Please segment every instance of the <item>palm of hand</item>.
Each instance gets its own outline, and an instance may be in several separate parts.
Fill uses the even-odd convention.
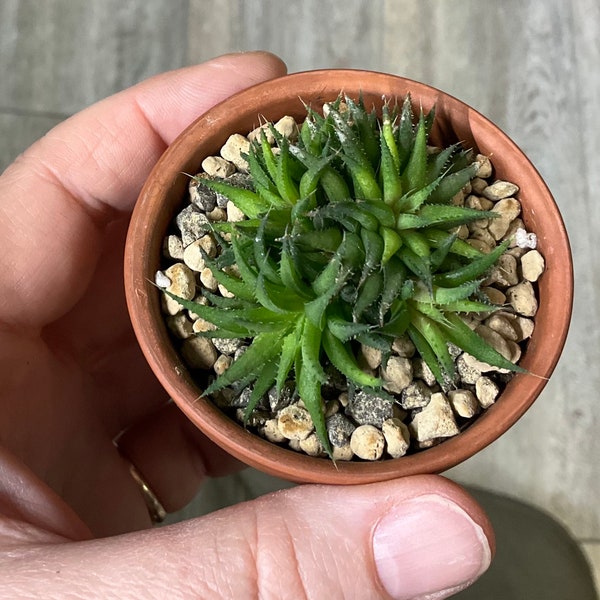
[[[194,79],[184,70],[161,75],[99,103],[59,125],[22,155],[0,178],[0,272],[2,287],[0,306],[0,444],[61,496],[97,535],[106,535],[149,525],[149,518],[141,496],[112,440],[122,429],[133,426],[137,433],[126,443],[126,454],[147,477],[155,492],[165,492],[165,507],[173,511],[189,501],[205,473],[228,470],[227,461],[184,422],[172,406],[155,413],[167,399],[145,363],[133,335],[126,310],[122,280],[122,255],[128,218],[145,178],[168,144],[195,117],[219,101],[254,82],[284,72],[283,64],[276,60],[263,62],[250,55],[239,57],[225,56],[197,68]]]

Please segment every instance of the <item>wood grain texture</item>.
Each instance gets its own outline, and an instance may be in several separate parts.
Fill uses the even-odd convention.
[[[13,109],[70,114],[101,98],[133,84],[155,73],[182,65],[187,51],[185,38],[180,37],[187,18],[187,1],[173,0],[166,3],[159,0],[135,0],[127,3],[117,0],[98,1],[74,0],[4,0],[0,4],[0,71],[2,78],[0,89],[0,109]]]
[[[3,164],[58,118],[158,71],[205,60],[220,53],[261,48],[280,54],[292,71],[329,67],[357,67],[396,73],[429,83],[466,101],[496,122],[525,150],[545,178],[561,209],[571,237],[576,270],[576,296],[573,323],[565,354],[546,390],[530,412],[502,439],[448,475],[459,480],[508,493],[547,509],[582,539],[600,539],[600,411],[597,397],[600,386],[600,250],[596,239],[600,228],[600,166],[596,146],[600,133],[600,5],[597,0],[562,1],[506,0],[502,2],[414,0],[348,0],[344,2],[257,0],[91,1],[79,0],[4,0],[0,5],[0,125],[2,136],[12,138],[0,156]]]

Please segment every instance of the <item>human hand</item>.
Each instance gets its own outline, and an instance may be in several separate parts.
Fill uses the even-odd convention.
[[[410,598],[466,583],[487,567],[493,542],[490,525],[477,505],[459,488],[438,477],[420,477],[356,488],[304,486],[176,526],[104,539],[89,540],[149,527],[150,521],[141,495],[112,439],[127,427],[126,453],[170,512],[189,502],[205,475],[224,474],[236,465],[195,430],[167,399],[138,350],[127,316],[122,285],[122,254],[128,218],[144,180],[163,150],[189,122],[220,100],[249,85],[284,73],[285,66],[270,54],[250,53],[220,57],[203,65],[163,74],[103,101],[62,123],[24,153],[0,178],[0,275],[3,293],[0,299],[0,442],[0,589],[10,597],[214,597],[309,597]]]

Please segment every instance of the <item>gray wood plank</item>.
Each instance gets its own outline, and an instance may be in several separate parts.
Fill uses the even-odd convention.
[[[172,0],[167,3],[160,0],[135,0],[128,2],[117,0],[98,1],[74,0],[4,0],[0,5],[0,71],[2,78],[0,89],[0,109],[13,109],[70,114],[99,99],[135,83],[157,72],[181,66],[186,60],[186,38],[187,0]]]
[[[190,0],[190,14],[188,36],[190,40],[189,61],[203,60],[223,51],[262,49],[279,54],[287,63],[290,71],[332,67],[376,68],[380,52],[381,37],[376,34],[382,27],[382,1],[347,0],[342,4],[312,0],[285,2],[277,0],[231,0],[225,3],[218,0]]]

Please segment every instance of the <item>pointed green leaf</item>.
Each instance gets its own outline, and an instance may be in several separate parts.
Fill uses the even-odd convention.
[[[407,190],[415,190],[420,189],[426,185],[427,161],[428,156],[427,149],[427,134],[425,118],[421,110],[421,112],[410,156],[405,170],[403,176],[404,183],[403,187]]]
[[[448,326],[444,327],[444,331],[451,342],[477,359],[490,365],[520,373],[528,372],[504,357],[480,337],[477,333],[472,330],[456,315],[448,313],[447,318],[448,322]]]
[[[209,395],[215,392],[250,376],[255,380],[259,375],[265,363],[274,359],[279,352],[280,343],[284,332],[278,331],[277,332],[263,333],[256,336],[253,341],[244,353],[236,360],[206,389],[203,395]]]
[[[322,338],[323,342],[323,347],[332,365],[357,385],[361,387],[380,387],[381,383],[380,379],[366,373],[360,369],[353,354],[351,353],[346,344],[343,343],[337,338],[327,329],[324,329]]]
[[[260,401],[267,393],[271,388],[275,382],[277,369],[277,363],[276,359],[272,359],[265,364],[256,380],[247,405],[244,412],[244,425],[246,426],[251,415]]]
[[[480,277],[486,273],[497,261],[501,255],[505,252],[509,245],[510,241],[506,240],[489,253],[485,254],[465,265],[451,271],[445,273],[437,274],[434,278],[434,283],[438,285],[450,287],[460,285],[469,281]]]
[[[255,192],[234,186],[224,181],[208,180],[203,180],[204,184],[225,196],[249,218],[255,218],[268,211],[270,205]]]

